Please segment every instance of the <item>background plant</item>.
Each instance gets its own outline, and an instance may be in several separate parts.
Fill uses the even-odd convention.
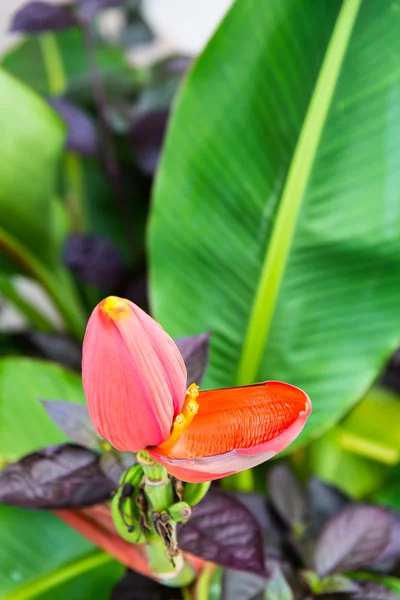
[[[207,566],[199,577],[196,591],[200,597],[233,597],[234,590],[250,598],[267,593],[270,598],[310,597],[391,598],[398,587],[398,528],[395,513],[370,506],[375,503],[399,510],[399,366],[395,351],[399,344],[398,276],[399,236],[399,84],[397,58],[400,6],[397,0],[272,1],[237,0],[213,38],[187,74],[177,96],[153,196],[149,227],[149,196],[170,104],[188,61],[175,57],[141,70],[126,62],[124,47],[152,36],[135,3],[80,1],[62,8],[31,2],[15,16],[12,27],[27,34],[25,39],[3,57],[0,74],[2,138],[0,146],[0,291],[24,314],[29,326],[22,333],[2,335],[0,349],[0,461],[3,466],[51,445],[66,449],[72,469],[76,464],[71,456],[83,461],[82,480],[105,476],[99,461],[119,471],[100,441],[89,436],[83,416],[80,439],[73,437],[77,421],[67,406],[84,403],[79,375],[63,367],[79,371],[81,338],[88,315],[98,300],[113,292],[148,308],[146,284],[149,263],[151,308],[155,316],[175,338],[212,331],[210,361],[203,385],[217,387],[271,378],[284,380],[304,388],[313,400],[313,418],[287,459],[304,482],[314,475],[339,486],[351,500],[310,479],[311,514],[305,515],[303,494],[284,469],[269,473],[267,513],[264,509],[266,465],[221,483],[226,492],[213,491],[182,532],[181,543],[188,550],[216,563],[224,553],[230,557],[224,571]],[[124,570],[119,563],[74,532],[52,514],[5,505],[0,507],[3,553],[0,559],[0,595],[11,598],[74,597],[78,588],[88,597],[105,598]],[[385,532],[387,518],[395,550],[385,566],[363,562],[349,568],[322,571],[313,547],[329,517],[337,524],[341,510],[357,500],[363,504],[355,507],[364,528],[379,514]],[[127,25],[112,43],[103,38],[98,23],[100,9],[120,3]],[[21,283],[21,275],[35,281],[46,293],[54,310],[40,308]],[[220,518],[231,514],[237,543],[228,551]],[[227,490],[260,494],[246,498],[243,514]],[[113,596],[140,585],[132,572],[117,587]],[[259,573],[263,546],[260,531],[266,533],[267,571]],[[314,503],[319,505],[334,503],[334,510],[316,517]],[[80,454],[65,443],[73,441],[91,448]],[[38,400],[65,400],[47,405],[55,425]],[[248,551],[255,561],[257,576],[243,558]],[[196,532],[194,546],[186,546],[185,532]],[[23,539],[37,539],[34,552]],[[248,530],[238,533],[239,522],[245,522]],[[284,499],[298,497],[295,508]],[[344,550],[330,541],[345,560]]]

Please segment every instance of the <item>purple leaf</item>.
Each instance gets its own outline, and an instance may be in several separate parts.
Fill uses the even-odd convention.
[[[76,508],[93,505],[104,501],[109,498],[114,487],[113,483],[104,475],[99,465],[99,455],[85,448],[71,444],[62,445],[49,447],[29,455],[10,465],[0,472],[0,503],[29,508],[42,509]]]
[[[394,591],[378,583],[369,581],[367,582],[358,582],[358,584],[361,589],[355,596],[352,600],[399,600],[399,595]]]
[[[76,370],[80,370],[81,366],[82,353],[81,346],[77,341],[68,336],[63,334],[53,333],[52,334],[38,331],[29,332],[29,338],[46,358],[60,363],[68,367]]]
[[[259,524],[260,528],[263,533],[265,542],[265,551],[267,561],[273,560],[282,559],[282,534],[281,529],[277,523],[275,516],[267,505],[264,498],[257,494],[253,493],[247,493],[235,492],[233,495],[250,511]]]
[[[348,593],[337,592],[333,593],[324,593],[318,594],[312,597],[316,600],[357,600],[357,598],[354,593]]]
[[[366,506],[358,506],[346,509],[330,520],[317,541],[315,552],[315,564],[317,573],[322,577],[335,572],[345,572],[363,567],[369,564],[379,557],[387,546],[390,539],[390,527],[388,518],[385,510],[379,508]]]
[[[74,233],[69,236],[64,248],[64,261],[66,265],[77,278],[86,283],[90,283],[99,288],[113,288],[121,281],[125,273],[125,266],[119,251],[115,245],[109,240],[103,237],[78,233]]]
[[[125,297],[132,301],[136,304],[142,308],[147,312],[149,312],[148,285],[147,277],[140,275],[134,278],[130,278],[124,281],[122,285],[121,292],[121,296]]]
[[[129,453],[122,453],[114,450],[112,451],[107,451],[103,452],[100,458],[100,468],[111,481],[116,485],[118,485],[121,477],[125,470],[137,463],[134,455]]]
[[[178,348],[182,355],[186,365],[187,371],[187,384],[189,385],[194,382],[200,385],[209,360],[209,346],[211,333],[205,333],[194,336],[179,338],[174,340]]]
[[[358,591],[350,593],[343,593],[339,592],[335,593],[321,593],[314,597],[320,600],[398,600],[399,598],[398,594],[392,590],[384,586],[374,582],[357,582]]]
[[[225,569],[223,577],[223,591],[222,596],[223,600],[252,600],[265,590],[267,579],[257,574],[231,569]]]
[[[35,33],[40,33],[48,31],[64,30],[77,24],[72,12],[64,7],[41,1],[31,1],[14,14],[10,28],[12,32]]]
[[[130,141],[134,150],[136,161],[141,170],[148,175],[154,175],[158,165],[159,160],[169,114],[168,110],[160,110],[143,114],[136,118],[131,128],[129,136]]]
[[[211,488],[203,500],[194,508],[190,521],[183,527],[179,528],[179,544],[182,549],[223,566],[247,571],[261,575],[265,574],[263,540],[259,525],[250,512],[236,499],[223,491],[216,488]]]
[[[390,541],[382,553],[369,566],[382,572],[388,572],[392,571],[400,560],[400,514],[393,511],[387,510],[387,516],[389,521],[390,531]]]
[[[282,571],[278,565],[274,565],[268,577],[267,584],[265,590],[265,597],[269,600],[294,600],[294,596],[293,592],[286,579]]]
[[[269,534],[273,526],[269,512],[268,512],[265,500],[261,495],[255,493],[235,492],[233,495],[250,511],[256,520],[257,520],[262,531]]]
[[[82,446],[92,448],[98,448],[102,439],[93,427],[87,406],[65,401],[53,401],[41,400],[42,404],[48,415],[57,426],[73,441]]]
[[[52,98],[47,101],[57,112],[66,124],[68,133],[66,143],[67,148],[75,151],[82,155],[93,156],[97,154],[98,150],[98,141],[96,129],[92,120],[87,114],[78,107],[68,101],[57,98]]]
[[[306,523],[308,519],[308,502],[307,495],[294,476],[288,466],[284,464],[280,464],[272,469],[269,474],[268,481],[269,498],[274,508],[285,523],[293,528],[303,527]]]
[[[82,19],[86,21],[90,21],[100,11],[105,9],[122,5],[127,1],[125,0],[77,0],[80,8],[80,15]]]
[[[308,484],[308,490],[311,518],[310,527],[307,532],[314,537],[318,536],[321,531],[329,519],[341,512],[344,508],[351,505],[352,501],[340,491],[336,488],[323,482],[316,477],[312,477]]]

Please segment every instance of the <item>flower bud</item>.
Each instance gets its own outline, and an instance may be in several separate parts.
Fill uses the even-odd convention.
[[[98,432],[118,450],[136,452],[150,446],[156,446],[168,439],[174,418],[180,413],[185,399],[186,385],[186,369],[183,359],[174,342],[157,322],[129,300],[109,296],[95,308],[89,320],[84,341],[82,366],[83,384],[92,422]]]

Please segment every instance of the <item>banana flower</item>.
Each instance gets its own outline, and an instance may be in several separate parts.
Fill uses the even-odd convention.
[[[186,381],[187,375],[184,361],[174,342],[158,323],[131,301],[111,296],[99,303],[89,319],[83,346],[83,385],[92,421],[98,432],[119,451],[137,452],[144,449],[157,461],[164,465],[172,475],[186,482],[200,482],[214,480],[260,464],[284,449],[299,435],[311,411],[311,402],[307,395],[297,387],[276,380],[247,386],[201,391],[194,382],[187,388]]]

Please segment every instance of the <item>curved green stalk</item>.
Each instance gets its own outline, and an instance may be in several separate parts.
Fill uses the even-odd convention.
[[[4,277],[0,277],[0,292],[4,298],[5,298],[18,309],[20,313],[24,315],[31,325],[38,330],[47,333],[54,331],[54,326],[50,320],[45,315],[39,311],[20,294],[9,278]]]
[[[3,600],[30,600],[56,587],[63,583],[79,576],[84,573],[102,566],[114,560],[112,556],[103,552],[87,556],[67,565],[28,583],[9,593],[2,597]]]
[[[247,384],[256,380],[270,329],[281,284],[285,270],[301,204],[310,176],[313,164],[346,52],[361,4],[362,0],[344,0],[327,50],[294,153],[292,162],[287,176],[269,245],[267,249],[259,283],[251,313],[249,324],[237,375],[237,385]]]
[[[213,577],[217,567],[214,563],[207,563],[202,570],[197,582],[196,589],[196,596],[197,600],[208,600],[210,595],[210,588]]]
[[[39,36],[39,42],[43,59],[45,69],[48,81],[50,94],[55,96],[63,94],[67,86],[67,81],[56,39],[55,39],[54,34],[49,32]]]
[[[84,327],[84,317],[77,305],[70,304],[63,293],[63,288],[54,277],[52,273],[39,261],[33,256],[13,237],[8,234],[4,229],[0,228],[0,247],[18,264],[29,274],[40,283],[47,292],[64,319],[67,328],[79,339],[83,339]]]
[[[85,187],[83,167],[81,159],[77,153],[66,150],[64,159],[67,199],[67,205],[69,212],[73,229],[76,231],[81,231],[85,229],[86,218],[85,217]]]

